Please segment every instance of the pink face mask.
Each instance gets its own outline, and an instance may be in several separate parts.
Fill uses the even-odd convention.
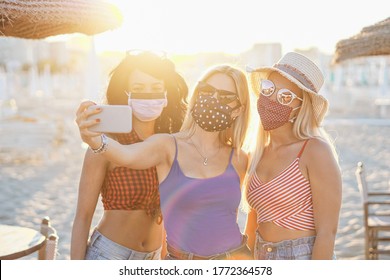
[[[283,105],[276,101],[274,101],[264,95],[260,94],[257,103],[257,107],[264,130],[269,131],[278,128],[282,126],[288,122],[293,122],[295,118],[290,119],[290,115],[292,111],[297,109],[300,107],[294,108],[294,109],[288,106]]]
[[[151,121],[157,119],[161,114],[163,110],[167,105],[167,100],[166,93],[160,93],[156,94],[150,93],[139,93],[135,94],[126,92],[128,96],[128,105],[132,107],[133,115],[139,120],[145,122]]]

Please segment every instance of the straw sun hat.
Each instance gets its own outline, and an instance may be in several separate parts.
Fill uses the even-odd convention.
[[[289,52],[282,57],[278,62],[271,67],[263,67],[255,69],[248,69],[252,89],[255,94],[259,94],[261,87],[261,80],[268,78],[271,72],[277,72],[295,84],[300,88],[307,93],[310,98],[314,114],[318,125],[320,125],[328,109],[328,100],[318,93],[324,82],[324,78],[322,73],[315,63],[305,56],[301,54],[293,52]]]

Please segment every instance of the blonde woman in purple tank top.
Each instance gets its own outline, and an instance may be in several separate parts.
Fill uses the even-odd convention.
[[[250,79],[253,92],[258,96],[257,106],[260,120],[256,149],[251,160],[245,194],[250,208],[247,221],[246,232],[249,237],[249,243],[254,252],[255,259],[335,259],[334,247],[341,203],[341,177],[336,154],[333,146],[321,125],[323,119],[328,109],[328,102],[319,92],[324,80],[320,70],[309,58],[297,53],[288,53],[273,66],[251,70]]]
[[[89,130],[96,122],[86,120],[88,116],[99,113],[88,108],[93,102],[82,102],[77,112],[77,122],[82,140],[89,145],[92,150],[99,151],[108,160],[122,166],[127,166],[134,169],[145,169],[156,165],[160,186],[161,206],[166,233],[167,245],[167,259],[249,259],[253,257],[246,244],[247,238],[240,231],[237,221],[238,208],[241,200],[241,186],[247,170],[247,156],[242,149],[246,134],[250,110],[248,86],[245,75],[241,70],[225,65],[215,67],[206,72],[195,87],[181,131],[172,135],[164,134],[154,135],[141,143],[125,146],[98,133]]]

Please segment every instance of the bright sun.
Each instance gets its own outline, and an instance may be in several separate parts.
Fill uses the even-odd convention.
[[[228,53],[236,53],[246,47],[236,36],[240,34],[238,27],[234,21],[228,19],[232,17],[233,6],[227,2],[198,0],[200,1],[177,1],[173,0],[161,1],[142,0],[128,1],[110,0],[122,11],[123,17],[123,23],[121,27],[115,30],[106,32],[95,36],[98,50],[103,49],[121,50],[134,49],[164,50],[169,52],[184,53],[193,53],[201,51],[220,51]],[[221,45],[219,38],[223,38],[228,44]],[[221,19],[224,12],[226,17]],[[217,11],[223,14],[216,14]]]
[[[370,0],[370,6],[364,1],[354,3],[353,9],[348,1],[331,0],[319,1],[314,4],[312,0],[275,0],[271,1],[247,0],[166,0],[162,1],[154,0],[109,0],[121,10],[123,17],[123,23],[121,27],[95,36],[97,51],[112,50],[122,51],[132,49],[164,50],[170,53],[181,53],[188,54],[207,51],[212,52],[238,53],[248,50],[256,43],[281,43],[284,51],[300,48],[316,47],[325,52],[332,53],[338,40],[349,37],[357,33],[365,26],[373,24],[388,17],[388,8],[383,0]]]

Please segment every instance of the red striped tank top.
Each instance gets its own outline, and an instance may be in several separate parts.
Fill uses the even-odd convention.
[[[268,182],[263,183],[255,172],[250,182],[247,195],[248,202],[251,207],[257,211],[257,223],[272,222],[281,227],[294,230],[315,230],[314,221],[312,195],[310,183],[303,175],[299,168],[299,160],[308,141],[306,140],[296,159],[283,171],[278,175]]]

